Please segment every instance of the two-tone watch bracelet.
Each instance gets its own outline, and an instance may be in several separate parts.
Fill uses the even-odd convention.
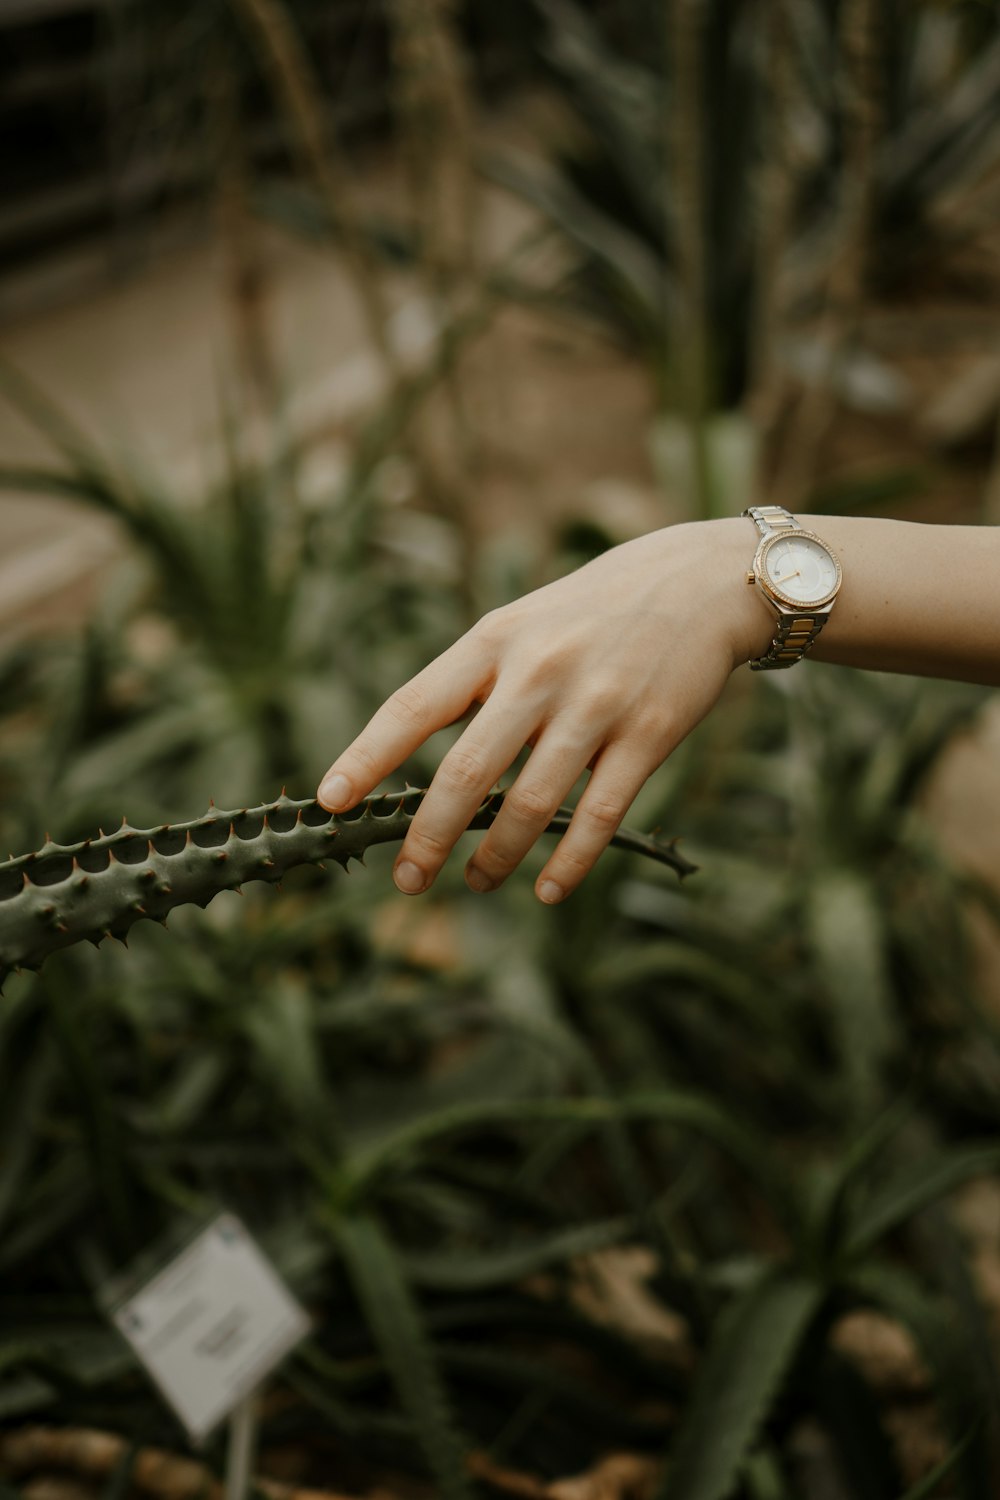
[[[769,670],[788,667],[800,661],[813,644],[828,618],[828,609],[821,611],[804,609],[799,612],[783,610],[779,612],[776,634],[768,651],[760,657],[749,661],[750,670]],[[740,514],[753,520],[761,536],[765,538],[775,532],[805,529],[784,507],[773,505],[751,507]],[[754,581],[754,575],[748,572],[748,582]]]

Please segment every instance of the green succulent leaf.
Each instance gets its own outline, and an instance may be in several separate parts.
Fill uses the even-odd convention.
[[[859,1257],[867,1253],[883,1238],[916,1214],[954,1189],[975,1178],[988,1175],[1000,1169],[1000,1144],[986,1143],[931,1155],[928,1159],[915,1161],[897,1170],[887,1181],[872,1191],[857,1212],[846,1245],[847,1254]]]
[[[472,1500],[473,1491],[464,1469],[464,1454],[468,1445],[457,1425],[418,1305],[408,1285],[399,1255],[384,1229],[372,1215],[351,1213],[327,1221],[346,1262],[347,1268],[380,1350],[391,1373],[405,1411],[410,1416],[442,1500]]]
[[[671,1448],[660,1500],[725,1500],[734,1490],[744,1466],[824,1298],[823,1288],[791,1273],[775,1272],[764,1276],[738,1297],[721,1314],[697,1375],[691,1403]]]
[[[849,1108],[856,1117],[867,1118],[879,1098],[883,1071],[895,1033],[886,950],[886,932],[880,902],[870,880],[851,870],[820,871],[812,881],[807,912],[808,935],[816,958],[817,972],[828,1002],[834,1039],[840,1055],[840,1072],[848,1084]]]
[[[617,1219],[562,1229],[531,1243],[509,1246],[491,1251],[464,1250],[460,1253],[411,1253],[404,1259],[409,1276],[416,1284],[459,1292],[513,1284],[548,1266],[564,1264],[573,1257],[588,1254],[623,1242],[634,1227],[631,1218]]]
[[[597,1129],[614,1120],[641,1120],[667,1124],[701,1134],[727,1153],[754,1177],[765,1180],[776,1205],[784,1201],[777,1175],[770,1170],[766,1149],[747,1126],[703,1096],[678,1090],[669,1090],[617,1097],[537,1100],[501,1099],[458,1105],[418,1119],[358,1152],[350,1167],[356,1193],[370,1188],[383,1173],[398,1167],[421,1148],[453,1132],[503,1124],[514,1126],[547,1123],[581,1122]]]

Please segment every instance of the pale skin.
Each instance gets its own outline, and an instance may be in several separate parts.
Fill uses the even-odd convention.
[[[573,573],[483,617],[470,631],[391,696],[325,774],[317,797],[331,812],[349,809],[395,771],[433,732],[475,713],[454,746],[445,754],[397,857],[393,876],[400,891],[414,895],[429,888],[476,809],[526,745],[532,748],[499,813],[466,864],[466,882],[475,891],[495,890],[512,873],[586,769],[591,771],[568,830],[553,849],[534,886],[539,899],[552,905],[568,896],[589,872],[646,780],[714,705],[733,669],[768,651],[774,631],[774,609],[745,581],[759,539],[751,520],[735,517],[670,526],[614,548]],[[1000,528],[927,525],[868,518],[799,516],[840,556],[844,579],[834,610],[806,661],[787,670],[810,671],[815,661],[1000,685]]]

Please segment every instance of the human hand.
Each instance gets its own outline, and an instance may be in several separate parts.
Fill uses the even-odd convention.
[[[537,879],[535,891],[543,902],[559,902],[579,884],[614,834],[643,783],[715,703],[733,667],[766,650],[773,628],[745,578],[754,540],[746,522],[737,518],[673,526],[618,546],[571,574],[483,617],[468,633],[390,697],[325,774],[317,796],[333,812],[351,808],[432,734],[479,708],[455,745],[445,754],[397,857],[393,878],[401,891],[415,895],[430,886],[474,812],[526,744],[533,748],[495,820],[466,865],[466,882],[475,891],[493,890],[503,882],[534,843],[583,771],[592,772],[568,828]]]

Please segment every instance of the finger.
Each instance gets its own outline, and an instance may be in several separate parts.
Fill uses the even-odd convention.
[[[388,698],[361,733],[333,763],[322,779],[317,794],[318,801],[330,811],[340,811],[354,806],[433,733],[461,718],[489,688],[490,667],[484,652],[472,648],[465,637]]]
[[[576,807],[570,825],[536,881],[535,890],[540,899],[549,904],[557,903],[576,888],[590,870],[621,824],[632,802],[654,768],[640,749],[617,741],[604,750],[597,760],[589,782]]]
[[[471,725],[443,758],[402,845],[393,872],[399,890],[416,895],[431,884],[457,840],[466,829],[477,808],[522,749],[529,734],[537,727],[537,718],[521,699],[513,713],[506,695],[497,694],[489,698]]]
[[[527,763],[508,792],[497,818],[470,859],[466,868],[466,880],[472,889],[481,892],[493,890],[504,881],[543,832],[557,809],[594,755],[595,745],[560,740],[554,727],[539,740]]]

